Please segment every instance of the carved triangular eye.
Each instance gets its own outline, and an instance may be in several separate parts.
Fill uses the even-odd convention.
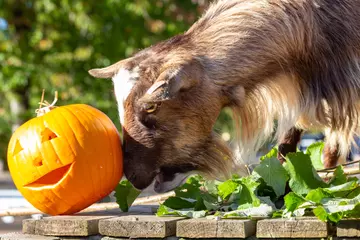
[[[36,157],[33,161],[33,165],[37,167],[40,166],[44,165],[43,164],[42,158],[38,157]]]
[[[19,153],[19,152],[23,150],[23,148],[20,143],[19,140],[16,140],[16,142],[13,154],[15,155]]]
[[[57,133],[55,133],[48,128],[45,128],[41,133],[41,138],[42,136],[41,142],[45,142],[53,139],[59,137],[55,134]]]

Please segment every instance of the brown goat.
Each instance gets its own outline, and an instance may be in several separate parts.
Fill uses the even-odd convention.
[[[331,166],[337,163],[333,160],[348,153],[353,134],[359,130],[358,105],[360,90],[360,0],[220,0],[213,3],[206,12],[187,32],[143,50],[132,57],[102,69],[94,69],[89,71],[92,76],[113,79],[120,117],[124,130],[124,175],[139,189],[145,188],[155,180],[155,191],[162,192],[174,188],[190,173],[198,171],[220,177],[234,170],[242,173],[247,162],[274,131],[283,155],[293,150],[300,138],[302,130],[320,130],[325,132],[327,137],[327,151],[332,158]],[[220,112],[225,106],[233,109],[239,140],[239,154],[235,154],[211,131]],[[274,130],[274,120],[278,121],[278,127]]]

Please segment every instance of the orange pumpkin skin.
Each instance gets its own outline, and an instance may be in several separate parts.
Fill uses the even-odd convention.
[[[25,198],[35,207],[44,213],[52,215],[71,214],[81,210],[100,200],[111,192],[119,182],[123,173],[123,168],[121,142],[118,131],[112,121],[102,112],[90,106],[83,104],[75,104],[66,106],[57,107],[44,115],[34,118],[25,123],[16,130],[10,139],[7,156],[10,173],[17,188]]]

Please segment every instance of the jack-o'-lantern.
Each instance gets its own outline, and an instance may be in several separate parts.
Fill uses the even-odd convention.
[[[122,176],[122,157],[121,142],[118,131],[112,121],[102,112],[90,106],[83,104],[76,104],[58,107],[54,107],[55,100],[53,104],[38,109],[37,117],[30,120],[18,128],[12,136],[9,143],[7,156],[10,173],[17,188],[25,198],[35,207],[41,211],[50,215],[71,214],[79,211],[104,198],[116,187]],[[44,105],[42,96],[41,105]]]

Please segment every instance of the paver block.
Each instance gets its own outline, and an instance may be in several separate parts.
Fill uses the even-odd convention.
[[[200,219],[191,219],[177,222],[176,237],[193,238],[245,238],[250,236],[255,235],[256,229],[256,222],[251,220],[244,220],[224,219],[220,220]]]
[[[49,236],[45,236],[29,234],[17,233],[6,233],[8,234],[0,235],[0,240],[102,240],[103,237],[99,235],[88,236],[84,237],[65,237]]]
[[[175,235],[176,231],[176,222],[184,218],[178,217],[158,217],[151,215],[130,215],[128,216],[124,216],[108,219],[101,220],[99,223],[99,233],[106,236],[115,237],[145,238],[164,238],[170,236]]]
[[[130,239],[128,237],[124,238],[118,237],[114,237],[104,236],[104,237],[100,239],[103,240],[126,240]],[[173,236],[173,237],[160,238],[160,239],[167,240],[179,240],[179,238]],[[135,238],[138,240],[159,240],[159,238]]]
[[[350,219],[346,220],[342,220],[338,223],[337,228],[337,236],[340,237],[360,237],[360,220]]]
[[[22,221],[22,232],[25,234],[35,234],[35,232],[36,220],[34,219],[26,219]]]
[[[17,233],[6,233],[8,234],[0,235],[0,240],[27,240],[25,239],[34,240],[60,240],[60,238],[51,236],[43,236],[27,234]]]
[[[271,219],[259,220],[257,223],[256,237],[261,238],[320,238],[324,238],[328,236],[328,227],[327,223],[321,221],[315,218],[299,218],[297,219]]]
[[[30,234],[49,236],[86,236],[95,235],[99,233],[98,228],[98,223],[100,219],[115,217],[113,216],[78,216],[74,215],[72,216],[62,216],[46,217],[42,219],[37,220],[29,219],[23,220],[23,233]]]

